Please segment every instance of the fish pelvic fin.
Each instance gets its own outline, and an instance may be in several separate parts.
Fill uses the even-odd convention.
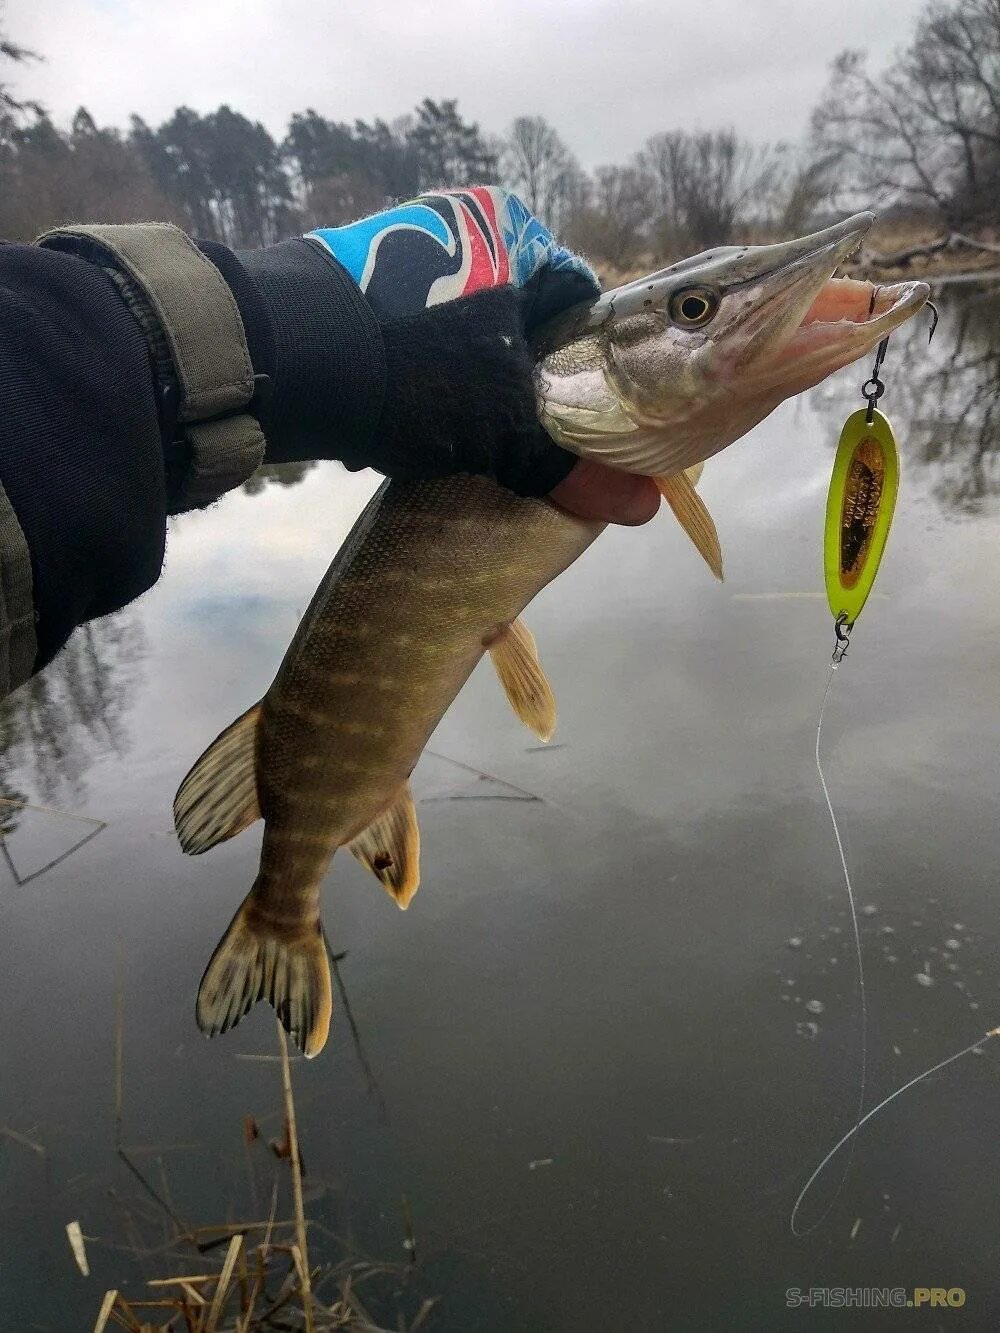
[[[234,917],[208,964],[197,993],[196,1016],[199,1028],[210,1038],[232,1029],[258,1000],[268,1000],[291,1039],[307,1058],[314,1058],[326,1044],[332,1013],[331,975],[325,938],[319,918],[291,936],[284,928],[278,934],[273,919],[260,912],[256,884]]]
[[[350,850],[360,863],[376,876],[401,909],[407,908],[419,885],[420,878],[419,865],[420,834],[409,784],[405,782],[390,805],[365,829],[348,844]]]
[[[550,739],[556,727],[557,711],[554,695],[540,662],[534,637],[523,620],[520,618],[503,627],[487,644],[497,675],[515,714],[545,743]]]
[[[683,528],[718,580],[722,583],[724,576],[721,546],[715,524],[707,508],[694,488],[700,473],[699,466],[695,475],[695,468],[667,476],[658,476],[653,479]]]
[[[197,760],[178,788],[173,807],[176,831],[184,852],[193,855],[203,853],[218,843],[233,837],[261,817],[256,783],[256,744],[261,704],[257,703],[233,722]]]

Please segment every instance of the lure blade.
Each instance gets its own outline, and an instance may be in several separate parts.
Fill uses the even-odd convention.
[[[827,502],[824,548],[826,587],[830,609],[835,618],[845,617],[848,625],[855,623],[873,586],[890,529],[898,486],[899,469],[896,442],[888,419],[876,409],[869,424],[865,407],[848,417],[840,437]]]

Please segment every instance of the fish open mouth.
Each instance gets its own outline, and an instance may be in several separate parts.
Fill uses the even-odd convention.
[[[771,376],[788,392],[797,392],[869,353],[880,341],[919,310],[931,294],[928,285],[917,281],[879,285],[865,280],[833,276],[857,251],[875,222],[873,213],[861,213],[801,240],[762,248],[757,254],[768,261],[738,285],[755,297],[730,326],[735,352],[735,368],[751,380]]]
[[[930,297],[929,285],[919,281],[880,285],[863,280],[830,276],[832,265],[824,272],[799,272],[761,306],[747,323],[747,337],[739,358],[746,373],[753,379],[771,377],[788,392],[798,392],[872,352],[886,336],[914,315]]]
[[[929,298],[930,288],[925,282],[913,281],[882,285],[856,279],[831,277],[822,286],[783,350],[783,356],[795,358],[800,364],[816,355],[826,361],[831,357],[845,365],[875,348],[880,341],[919,310]]]

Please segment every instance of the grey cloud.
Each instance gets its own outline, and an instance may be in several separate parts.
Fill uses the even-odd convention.
[[[290,113],[310,105],[332,118],[392,117],[410,109],[422,96],[457,96],[464,113],[499,133],[517,113],[544,113],[586,164],[623,159],[659,128],[730,125],[759,140],[801,136],[834,54],[845,45],[866,45],[876,65],[884,64],[909,31],[923,0],[840,0],[833,23],[826,8],[789,0],[650,0],[613,4],[605,0],[568,0],[539,6],[535,0],[467,0],[459,5],[410,0],[345,0],[325,7],[299,0],[7,0],[6,28],[13,37],[45,55],[46,61],[19,74],[20,89],[41,99],[60,120],[85,103],[100,121],[124,124],[132,110],[155,122],[183,103],[205,111],[227,101],[280,134]]]

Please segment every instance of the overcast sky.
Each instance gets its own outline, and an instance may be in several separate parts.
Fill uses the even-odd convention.
[[[18,90],[39,99],[61,120],[84,103],[100,122],[126,123],[131,111],[155,123],[183,103],[205,112],[225,101],[280,135],[291,111],[311,106],[331,119],[393,117],[410,109],[423,96],[458,98],[463,113],[499,133],[517,113],[542,113],[552,121],[586,166],[624,159],[658,128],[732,125],[755,139],[798,138],[826,77],[829,60],[844,45],[867,47],[875,64],[884,64],[909,32],[924,0],[838,0],[834,5],[794,0],[377,0],[88,0],[0,0],[8,35],[46,56],[46,62],[18,75]]]

